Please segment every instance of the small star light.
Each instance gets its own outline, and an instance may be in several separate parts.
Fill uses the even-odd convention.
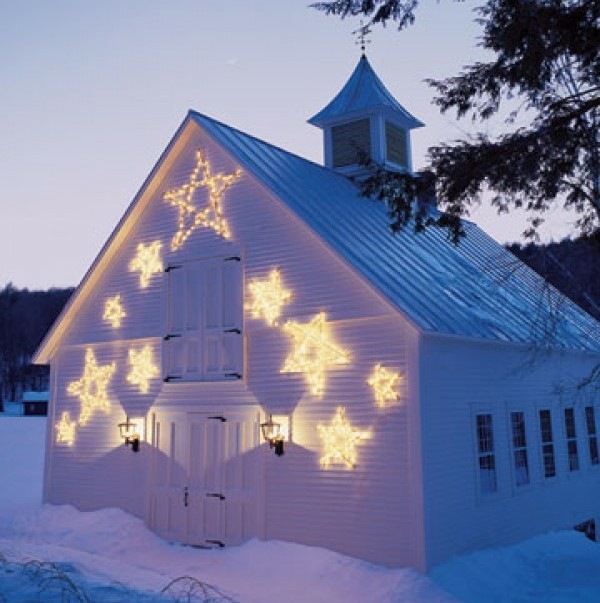
[[[80,380],[72,382],[67,386],[67,392],[72,395],[80,397],[81,411],[79,419],[79,424],[83,425],[87,423],[92,413],[95,409],[99,409],[108,412],[110,408],[110,403],[106,389],[116,369],[116,365],[114,362],[110,364],[101,366],[97,364],[95,356],[91,348],[86,349],[84,372]]]
[[[318,313],[309,323],[301,324],[289,320],[283,327],[283,331],[293,336],[294,348],[292,352],[286,359],[280,373],[303,372],[313,395],[319,396],[323,394],[325,379],[325,371],[331,366],[348,364],[350,360],[349,354],[334,344],[329,335],[324,313]]]
[[[199,149],[196,153],[196,165],[191,174],[187,183],[179,187],[169,190],[163,195],[163,199],[179,210],[178,229],[171,242],[171,250],[175,251],[180,248],[189,236],[200,226],[211,228],[217,234],[226,239],[230,238],[230,232],[227,222],[223,216],[221,205],[223,195],[241,175],[241,169],[229,174],[219,173],[212,175],[211,170],[211,165]],[[208,192],[208,204],[201,209],[196,206],[193,199],[197,190],[205,187]]]
[[[61,444],[65,444],[69,446],[73,445],[75,438],[76,422],[71,420],[69,411],[64,411],[61,416],[61,420],[56,423],[56,443]]]
[[[389,370],[381,366],[381,364],[377,364],[374,368],[373,372],[367,382],[373,390],[377,406],[382,408],[394,404],[398,399],[399,395],[395,388],[401,380],[400,374]],[[389,402],[392,404],[387,404]]]
[[[280,271],[275,269],[270,272],[268,279],[262,281],[255,279],[249,283],[249,291],[253,298],[250,308],[253,318],[258,318],[263,317],[269,326],[273,326],[277,324],[277,320],[280,316],[282,306],[290,300],[292,296],[291,292],[282,287]]]
[[[160,255],[160,250],[163,244],[159,241],[155,241],[148,245],[141,243],[137,244],[136,256],[130,261],[129,268],[131,272],[140,271],[140,287],[144,288],[148,287],[151,276],[156,273],[160,273],[163,269],[163,264]]]
[[[324,452],[320,459],[321,466],[325,468],[332,464],[343,464],[349,469],[355,468],[357,463],[357,454],[356,447],[364,440],[371,438],[371,431],[358,431],[353,429],[346,416],[344,407],[338,407],[336,413],[330,424],[326,426],[319,424],[317,427],[324,446]]]
[[[121,324],[121,319],[125,317],[126,313],[122,307],[120,294],[105,300],[103,319],[111,323],[113,328],[118,328]]]
[[[133,349],[129,349],[129,354],[128,361],[131,368],[127,376],[127,380],[130,384],[139,386],[139,391],[144,394],[148,392],[149,388],[149,380],[159,375],[159,368],[155,365],[153,355],[152,349],[150,345],[146,345],[141,350],[137,351]]]

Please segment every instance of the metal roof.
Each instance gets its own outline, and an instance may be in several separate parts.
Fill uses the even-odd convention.
[[[244,168],[267,187],[302,220],[422,331],[518,343],[543,343],[553,346],[587,350],[600,350],[600,324],[552,287],[474,224],[466,223],[467,235],[457,246],[450,242],[445,231],[430,227],[420,234],[407,227],[395,235],[391,233],[385,204],[362,197],[355,183],[336,172],[299,157],[194,111],[188,115]]]
[[[387,89],[372,68],[367,58],[363,55],[349,79],[340,91],[326,107],[307,121],[313,125],[322,127],[344,117],[379,110],[390,110],[406,128],[421,128],[424,124],[408,112],[394,97]]]

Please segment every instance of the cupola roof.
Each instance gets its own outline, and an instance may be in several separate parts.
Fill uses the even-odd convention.
[[[376,110],[392,113],[403,126],[410,129],[422,127],[423,123],[412,115],[394,98],[374,71],[365,55],[362,55],[356,67],[347,82],[331,102],[324,108],[307,121],[313,125],[320,127],[324,127],[337,121]]]

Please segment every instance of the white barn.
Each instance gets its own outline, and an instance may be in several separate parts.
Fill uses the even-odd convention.
[[[600,361],[600,326],[470,222],[465,239],[455,247],[439,229],[391,234],[384,205],[361,197],[348,175],[358,174],[357,150],[394,169],[411,170],[410,131],[422,125],[393,98],[363,56],[341,93],[310,121],[324,130],[324,168],[191,110],[40,347],[34,361],[52,366],[44,491],[44,501],[91,510],[115,505],[144,519],[153,530],[169,540],[205,546],[231,546],[252,537],[317,545],[390,566],[411,566],[425,571],[453,555],[478,548],[513,542],[547,530],[570,527],[600,517],[600,469],[597,436],[598,399],[579,384]],[[272,447],[260,435],[271,414],[281,430]],[[135,422],[140,439],[129,430],[125,446],[118,424]]]

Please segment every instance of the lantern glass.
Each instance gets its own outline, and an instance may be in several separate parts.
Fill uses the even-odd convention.
[[[273,421],[272,416],[270,416],[268,421],[261,424],[262,435],[265,440],[271,442],[275,440],[279,437],[281,425],[278,423]]]
[[[131,422],[128,417],[125,422],[118,424],[119,428],[121,437],[127,441],[133,439],[139,435],[138,431],[138,427],[137,423]]]

